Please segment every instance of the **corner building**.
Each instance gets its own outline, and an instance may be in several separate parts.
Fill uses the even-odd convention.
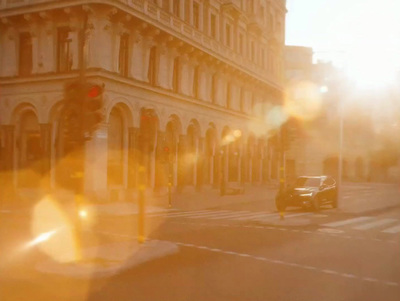
[[[37,188],[40,182],[53,190],[62,189],[66,180],[61,162],[64,152],[60,111],[64,85],[78,77],[83,60],[87,80],[105,84],[104,122],[85,147],[85,191],[99,199],[115,198],[124,199],[133,194],[137,186],[139,149],[147,149],[147,187],[153,191],[162,191],[168,185],[168,170],[172,173],[172,185],[175,189],[216,188],[223,182],[258,184],[278,178],[278,152],[268,130],[267,112],[273,105],[281,105],[283,97],[283,58],[286,5],[285,0],[239,0],[235,1],[215,0],[103,0],[99,1],[1,0],[0,5],[0,86],[1,162],[12,174],[12,184],[17,191]],[[170,163],[163,159],[165,145],[171,150]],[[151,139],[141,140],[141,131],[151,131]],[[143,123],[144,116],[152,116],[150,122]],[[47,177],[38,177],[47,170],[51,170]],[[86,21],[86,32],[82,30]]]

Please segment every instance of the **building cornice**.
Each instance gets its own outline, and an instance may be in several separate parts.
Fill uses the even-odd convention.
[[[241,65],[235,62],[236,55],[232,55],[233,59],[227,59],[232,54],[226,55],[222,52],[226,51],[221,43],[213,43],[212,39],[197,31],[180,19],[174,19],[171,14],[171,22],[170,26],[166,26],[163,22],[152,17],[147,13],[138,9],[133,3],[129,5],[121,1],[105,0],[81,0],[59,1],[49,0],[35,4],[6,8],[0,7],[0,19],[9,18],[15,16],[31,13],[42,13],[48,10],[61,9],[71,8],[69,7],[96,5],[94,4],[106,5],[118,9],[126,14],[130,14],[137,18],[146,22],[158,29],[158,28],[176,38],[216,58],[225,64],[230,65],[266,84],[271,88],[279,92],[283,92],[283,85],[275,83],[274,81],[261,76],[261,71],[254,71],[245,66],[246,61]],[[175,22],[181,23],[181,32],[179,32],[171,25]],[[210,40],[210,47],[206,47],[204,42]],[[196,39],[198,36],[198,42]]]
[[[152,92],[165,97],[172,98],[176,101],[197,106],[203,108],[212,110],[229,116],[257,122],[262,122],[264,120],[244,113],[233,111],[229,109],[191,97],[176,93],[169,90],[153,86],[148,83],[129,78],[122,77],[114,73],[103,70],[94,70],[89,69],[86,72],[86,78],[94,78],[98,81],[105,80],[120,84],[123,84],[137,88],[147,92]],[[18,77],[0,78],[0,84],[3,88],[3,98],[8,95],[6,91],[8,87],[22,85],[26,88],[27,85],[38,84],[42,83],[46,84],[53,83],[58,83],[63,86],[66,81],[75,79],[79,76],[79,72],[70,72],[72,73],[56,74],[40,74],[28,77]],[[59,85],[54,85],[54,92],[59,92]],[[33,91],[27,91],[28,94]]]

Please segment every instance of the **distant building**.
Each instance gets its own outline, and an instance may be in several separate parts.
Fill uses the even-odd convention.
[[[163,145],[170,145],[172,154],[172,187],[219,187],[220,182],[262,183],[278,177],[278,153],[265,131],[265,112],[272,104],[281,104],[283,97],[283,73],[286,0],[239,0],[233,1],[209,0],[104,0],[99,2],[46,0],[36,1],[25,0],[13,1],[0,1],[0,87],[1,163],[4,168],[12,171],[12,184],[18,191],[38,187],[40,181],[46,180],[45,186],[55,190],[62,188],[68,180],[60,163],[65,156],[60,115],[64,84],[78,77],[82,58],[86,63],[86,77],[90,80],[105,84],[104,123],[85,148],[85,190],[100,199],[106,199],[112,194],[118,199],[130,196],[137,186],[139,149],[146,143],[149,154],[146,164],[148,172],[147,187],[156,190],[164,190],[168,183],[168,164],[162,160]],[[152,113],[155,131],[150,142],[141,140],[141,117],[145,112]],[[49,178],[37,176],[50,169]],[[80,34],[86,19],[88,28],[84,34]]]
[[[366,180],[369,172],[369,150],[368,141],[371,141],[371,122],[368,115],[362,107],[352,105],[350,100],[355,98],[347,82],[336,68],[329,62],[318,61],[315,65],[312,60],[313,52],[311,48],[298,46],[285,46],[285,62],[286,88],[288,92],[296,89],[296,93],[289,94],[292,102],[297,103],[299,108],[304,109],[313,98],[312,104],[318,108],[317,114],[308,119],[294,116],[297,120],[298,130],[297,135],[286,155],[286,163],[288,178],[303,174],[309,175],[328,174],[337,177],[340,140],[339,127],[340,118],[344,119],[343,136],[343,171],[342,175],[344,180]],[[340,101],[347,102],[340,117]]]

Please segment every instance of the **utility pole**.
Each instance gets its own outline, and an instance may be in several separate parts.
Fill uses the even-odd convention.
[[[283,197],[286,186],[285,159],[285,147],[284,138],[285,140],[284,133],[284,125],[282,125],[280,129],[279,136],[280,147],[279,166],[279,195]],[[280,213],[280,219],[283,220],[284,218],[284,210],[282,210],[278,213]]]

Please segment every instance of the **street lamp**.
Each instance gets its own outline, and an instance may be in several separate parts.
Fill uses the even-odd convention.
[[[339,148],[338,169],[338,176],[337,201],[338,205],[341,204],[342,198],[341,200],[342,192],[342,186],[341,188],[342,183],[342,179],[343,159],[343,124],[344,118],[343,113],[344,115],[343,105],[344,107],[343,99],[340,100],[339,109]]]

